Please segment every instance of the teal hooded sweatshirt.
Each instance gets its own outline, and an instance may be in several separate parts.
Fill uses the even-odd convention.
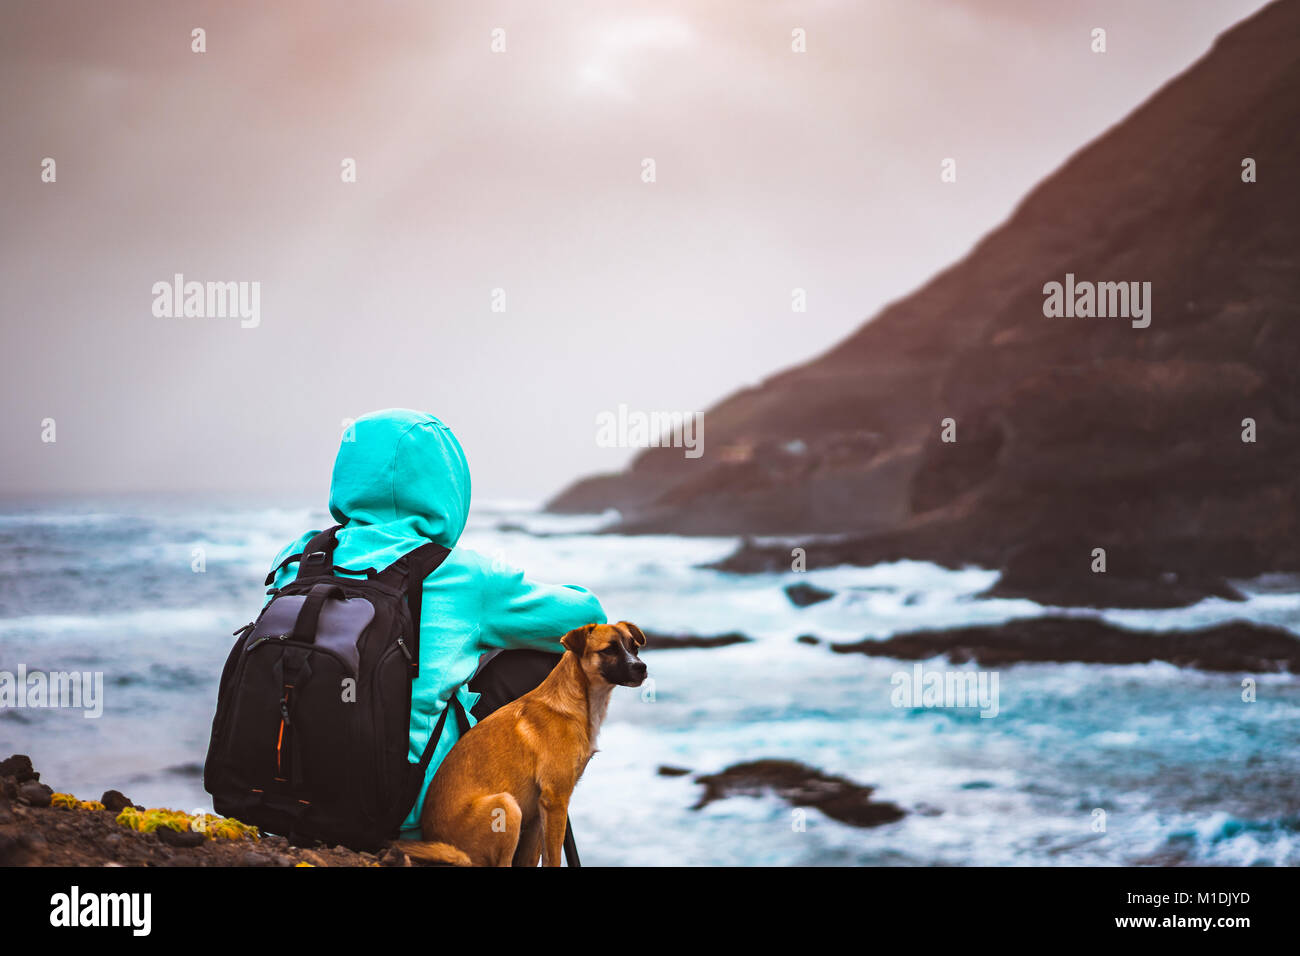
[[[591,623],[606,623],[606,615],[593,593],[576,585],[556,586],[535,583],[515,569],[503,569],[473,551],[457,546],[470,509],[470,476],[464,452],[450,429],[431,414],[390,408],[359,418],[340,446],[332,473],[329,509],[340,529],[334,559],[336,569],[383,569],[408,552],[431,541],[452,549],[450,555],[424,582],[419,655],[419,675],[414,684],[408,757],[417,763],[442,712],[455,692],[468,713],[480,697],[465,687],[484,652],[496,649],[526,648],[562,653],[558,639],[570,630]],[[448,718],[416,802],[402,827],[402,837],[419,838],[419,814],[429,782],[460,734],[456,720]],[[274,568],[288,555],[298,553],[316,531],[307,531],[275,556]],[[281,587],[297,574],[296,562],[278,572],[272,586]]]

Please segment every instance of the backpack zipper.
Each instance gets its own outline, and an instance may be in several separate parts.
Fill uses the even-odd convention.
[[[286,684],[283,690],[283,695],[280,700],[280,706],[281,718],[276,747],[276,774],[275,779],[279,782],[288,782],[283,775],[283,768],[282,751],[286,728],[292,726],[288,710],[288,702],[289,694],[294,685]]]
[[[273,640],[277,640],[282,642],[288,639],[289,635],[284,634],[278,635],[267,635],[259,638],[248,645],[245,649],[245,653],[248,653],[265,642]]]

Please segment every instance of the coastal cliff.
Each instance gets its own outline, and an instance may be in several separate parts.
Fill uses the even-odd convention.
[[[841,536],[832,544],[808,547],[808,567],[909,558],[1004,568],[1015,581],[1076,571],[1083,588],[1092,549],[1101,547],[1141,591],[1166,585],[1195,596],[1225,591],[1219,578],[1300,569],[1300,196],[1293,174],[1300,156],[1300,2],[1275,3],[1222,35],[1204,57],[1046,179],[962,260],[873,318],[826,354],[726,398],[704,413],[710,454],[691,460],[674,448],[647,448],[624,473],[584,478],[549,502],[551,512],[620,511],[617,533]],[[1045,316],[1045,285],[1078,281],[1132,283],[1148,289],[1146,323],[1126,317]],[[790,547],[746,546],[725,566],[734,571],[790,568]],[[1178,594],[1119,603],[1186,604]]]

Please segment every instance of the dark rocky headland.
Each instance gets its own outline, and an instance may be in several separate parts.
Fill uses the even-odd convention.
[[[1063,604],[1176,607],[1209,595],[1234,596],[1228,579],[1300,569],[1300,196],[1293,174],[1300,152],[1300,4],[1279,1],[1224,33],[1205,56],[1033,189],[1007,221],[918,291],[892,304],[827,353],[726,398],[706,412],[706,455],[687,460],[678,448],[647,448],[624,473],[583,478],[549,502],[553,512],[621,512],[617,533],[785,535],[806,544],[808,568],[909,558],[1006,570],[998,591]],[[1070,273],[1084,281],[1151,282],[1150,326],[1135,329],[1127,318],[1045,317],[1044,286]],[[744,547],[722,566],[734,571],[790,569],[790,545]],[[1107,550],[1107,575],[1090,570],[1095,548]],[[1254,159],[1258,181],[1243,182],[1242,163]],[[940,441],[944,419],[952,419],[956,442]],[[844,536],[834,543],[813,541],[818,533]],[[1256,441],[1242,441],[1250,418]]]

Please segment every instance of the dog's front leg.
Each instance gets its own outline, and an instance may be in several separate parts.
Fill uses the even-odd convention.
[[[561,866],[562,850],[568,815],[569,791],[548,791],[543,790],[539,800],[539,809],[543,831],[543,847],[542,860],[543,866],[554,867]]]

